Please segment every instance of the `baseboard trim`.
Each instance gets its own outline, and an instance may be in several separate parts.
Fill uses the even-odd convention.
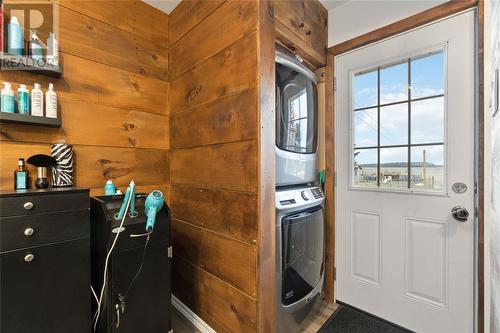
[[[172,305],[183,315],[199,330],[203,333],[218,333],[214,330],[206,323],[177,298],[173,295],[172,296]]]

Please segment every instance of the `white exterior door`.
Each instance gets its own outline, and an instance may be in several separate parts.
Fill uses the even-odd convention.
[[[337,57],[335,61],[336,91],[335,109],[336,139],[336,296],[338,300],[417,332],[434,333],[472,333],[474,329],[474,111],[475,12],[469,11]]]

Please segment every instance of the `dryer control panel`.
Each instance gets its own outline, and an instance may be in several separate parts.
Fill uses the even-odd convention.
[[[276,191],[276,210],[286,210],[297,207],[321,204],[324,200],[324,195],[320,187],[316,187],[305,187],[290,189],[284,189]]]

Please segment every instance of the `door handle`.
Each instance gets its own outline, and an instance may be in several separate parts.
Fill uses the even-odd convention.
[[[454,219],[458,221],[459,222],[466,222],[468,221],[469,213],[467,209],[461,206],[456,206],[454,207],[453,207],[451,212]]]

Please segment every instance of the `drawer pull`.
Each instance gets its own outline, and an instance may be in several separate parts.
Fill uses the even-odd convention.
[[[31,210],[34,206],[35,205],[31,202],[26,202],[24,205],[24,209],[29,210]]]
[[[32,254],[27,254],[24,258],[25,262],[30,262],[34,260],[34,255]]]
[[[27,236],[32,236],[34,233],[34,229],[32,228],[26,228],[24,231],[24,235]]]

